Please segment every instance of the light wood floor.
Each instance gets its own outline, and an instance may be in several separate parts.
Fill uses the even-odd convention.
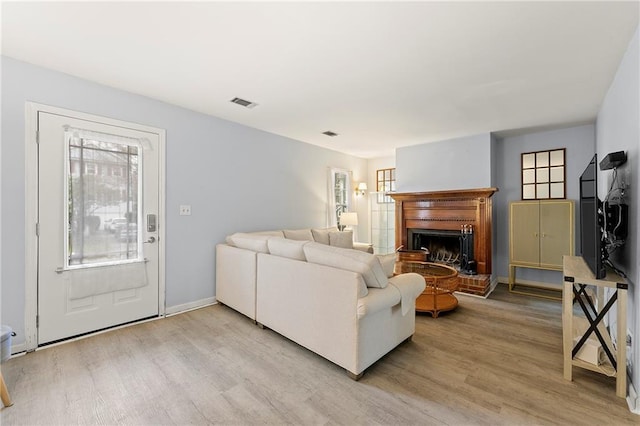
[[[630,413],[624,400],[615,396],[615,380],[584,370],[574,369],[574,382],[564,381],[562,373],[561,303],[509,294],[502,284],[488,300],[461,296],[459,309],[438,318],[419,316],[413,341],[403,344],[368,369],[361,381],[353,382],[340,368],[269,330],[261,330],[245,317],[224,306],[218,305],[118,330],[11,359],[1,367],[15,405],[0,411],[1,425],[72,424],[284,424],[511,424],[640,424],[640,417]]]

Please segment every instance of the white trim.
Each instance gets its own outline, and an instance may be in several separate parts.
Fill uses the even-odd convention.
[[[166,223],[167,219],[166,202],[166,130],[162,129],[158,132],[159,153],[158,166],[159,175],[158,190],[158,196],[159,210],[157,226],[159,250],[158,282],[159,286],[158,301],[158,312],[160,316],[166,316],[166,243]],[[162,217],[162,222],[158,221]]]
[[[166,130],[134,123],[32,102],[26,102],[25,109],[25,257],[25,337],[24,350],[28,351],[35,350],[38,345],[36,322],[36,316],[38,311],[37,302],[37,291],[38,241],[36,237],[36,224],[38,217],[38,155],[36,134],[38,129],[38,111],[69,116],[82,120],[98,122],[114,126],[128,128],[139,131],[157,134],[159,143],[158,163],[159,180],[158,187],[159,215],[158,228],[159,259],[158,268],[158,317],[165,317],[166,283],[166,248],[164,243],[166,235],[166,214]]]
[[[166,317],[171,316],[193,310],[213,305],[218,303],[214,296],[209,298],[201,299],[196,301],[190,302],[183,304],[167,307],[166,312]]]
[[[38,117],[39,105],[27,101],[25,116],[25,236],[25,350],[29,351],[37,349],[37,329],[36,325],[37,307],[37,270],[38,242],[36,236],[36,223],[38,219],[38,170],[37,143]]]
[[[630,411],[635,414],[640,415],[640,397],[635,390],[633,384],[629,380],[628,389],[628,395],[626,399]]]

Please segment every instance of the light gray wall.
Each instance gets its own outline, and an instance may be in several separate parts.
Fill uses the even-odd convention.
[[[640,56],[639,31],[637,28],[635,34],[631,40],[626,53],[609,88],[597,117],[596,128],[596,145],[599,161],[610,152],[626,151],[628,159],[626,164],[619,168],[619,179],[631,184],[625,191],[626,202],[629,206],[629,234],[625,245],[618,255],[612,258],[615,265],[625,271],[631,284],[629,288],[629,328],[634,335],[633,350],[633,363],[632,382],[635,386],[636,391],[640,391],[638,387],[640,383],[640,317],[636,312],[640,304],[640,292],[634,287],[640,283],[640,263],[638,249],[640,242],[640,234],[637,229],[640,222],[639,194],[640,176],[638,169],[640,162]],[[612,179],[612,170],[598,172],[599,183],[598,192],[600,198],[604,198]]]
[[[498,275],[496,271],[495,263],[498,257],[498,215],[499,211],[496,205],[497,200],[496,197],[500,191],[498,180],[498,173],[500,169],[497,157],[499,140],[496,135],[491,134],[491,187],[498,188],[498,192],[492,196],[492,273],[492,282],[497,280]]]
[[[490,133],[477,135],[399,148],[396,151],[397,184],[398,192],[411,192],[482,188],[491,187],[491,138]]]
[[[494,220],[494,226],[497,230],[496,254],[493,264],[493,272],[499,277],[508,277],[509,247],[509,202],[521,200],[521,153],[566,148],[566,179],[567,199],[574,200],[575,204],[575,241],[576,255],[579,254],[579,206],[577,202],[579,198],[579,177],[595,153],[595,130],[594,125],[579,126],[556,130],[532,133],[500,139],[497,139],[495,146],[496,176],[496,185],[500,190],[493,196]],[[554,284],[559,288],[562,283],[562,276],[560,272],[531,269],[517,268],[517,277],[520,279]]]
[[[25,102],[30,101],[166,129],[167,133],[166,292],[167,307],[175,306],[210,298],[215,295],[214,246],[231,232],[321,226],[326,224],[327,171],[330,166],[353,170],[354,182],[367,180],[367,161],[247,127],[17,61],[2,56],[2,180],[1,185],[2,207],[2,268],[1,272],[2,324],[10,325],[19,335],[13,341],[17,344],[24,342],[25,196],[24,180],[25,172]],[[178,216],[179,204],[192,204],[192,216]],[[366,233],[368,226],[366,215],[361,215],[359,229]]]

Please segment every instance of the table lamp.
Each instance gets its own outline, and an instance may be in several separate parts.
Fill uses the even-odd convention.
[[[357,226],[358,224],[358,217],[356,212],[344,212],[340,214],[339,223],[342,231],[344,231],[346,226]]]

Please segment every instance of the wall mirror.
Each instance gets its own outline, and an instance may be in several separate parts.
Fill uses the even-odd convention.
[[[566,199],[566,148],[552,150],[521,153],[521,178],[522,182],[521,189],[522,200],[551,199]]]

